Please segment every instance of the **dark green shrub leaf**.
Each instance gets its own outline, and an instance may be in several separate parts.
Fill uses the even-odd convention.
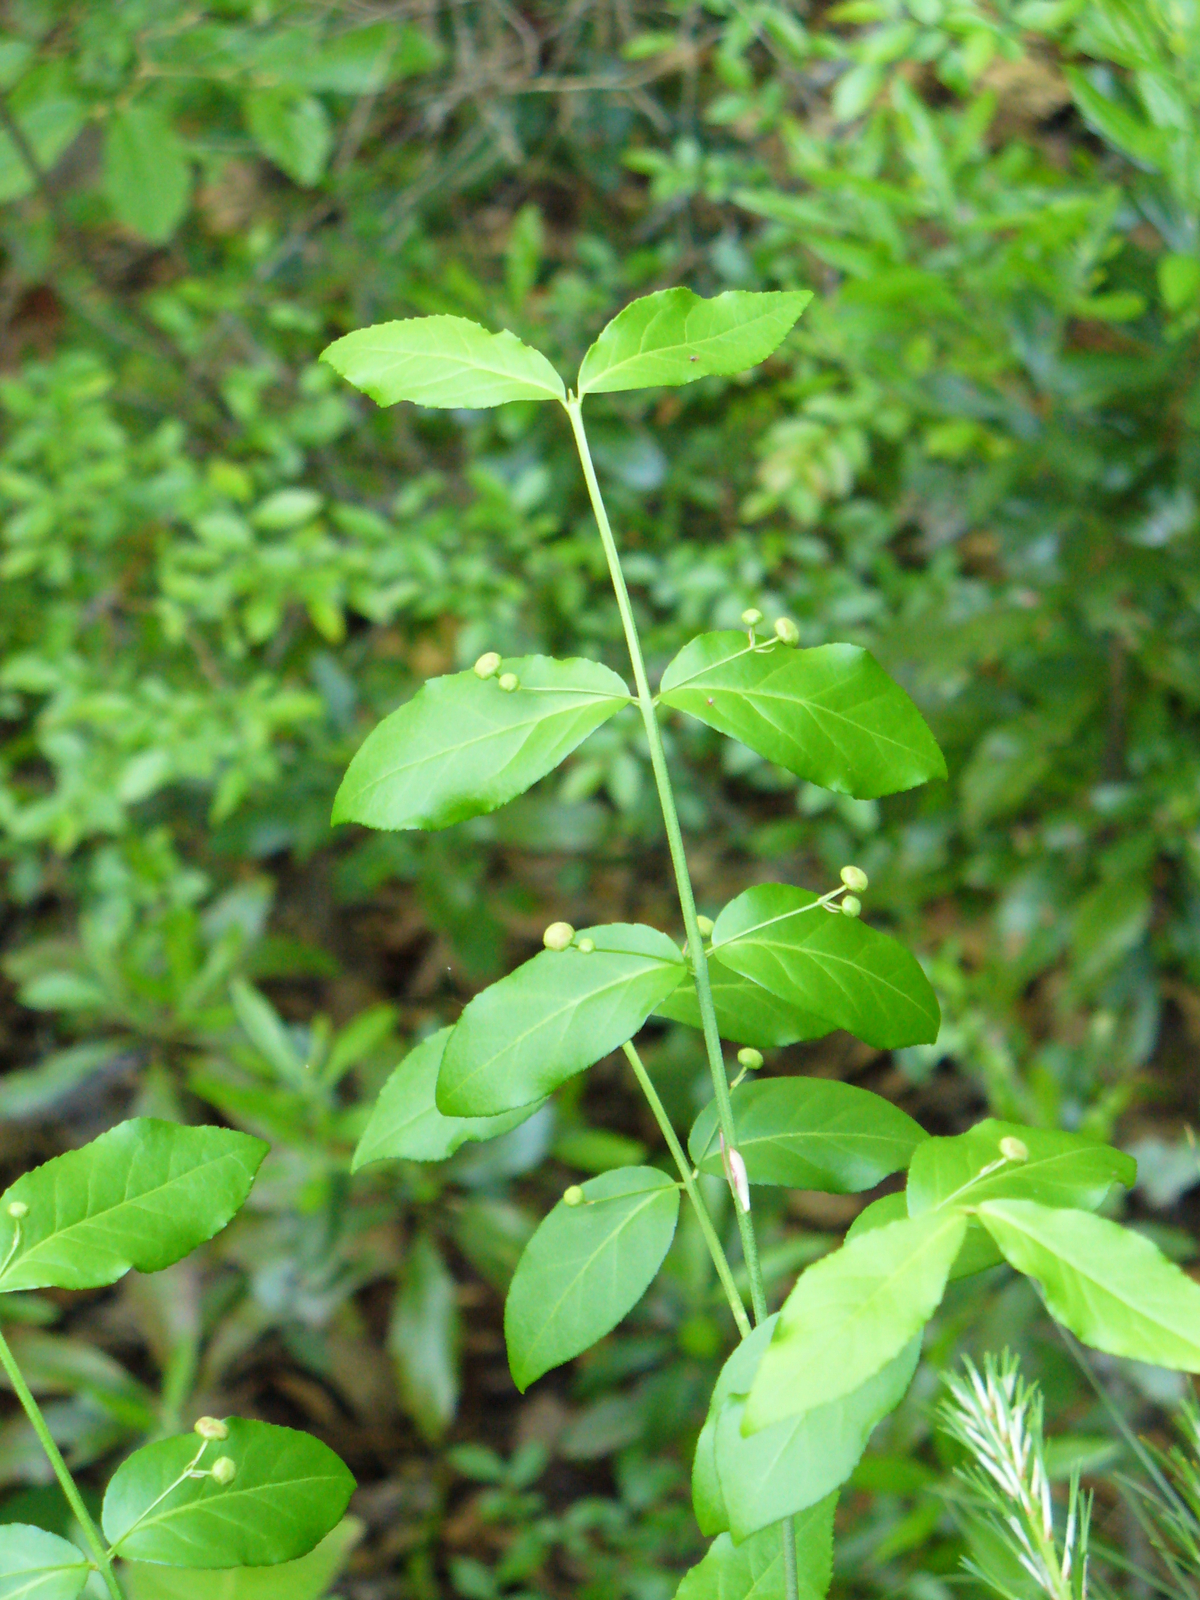
[[[738,1149],[744,1158],[749,1182],[851,1194],[873,1187],[885,1177],[907,1166],[914,1150],[927,1136],[916,1122],[881,1096],[835,1080],[808,1078],[779,1078],[745,1082],[732,1095]],[[702,1171],[718,1174],[722,1171],[717,1136],[717,1109],[713,1101],[697,1117],[689,1139],[689,1152]]]
[[[323,1600],[362,1532],[362,1523],[348,1516],[306,1556],[273,1567],[236,1569],[219,1572],[182,1569],[144,1563],[125,1563],[121,1576],[130,1600]]]
[[[584,356],[578,379],[578,395],[683,384],[705,376],[740,372],[760,363],[778,347],[812,297],[808,291],[749,292],[731,290],[707,300],[685,288],[677,287],[636,299],[610,322]]]
[[[388,1345],[396,1365],[401,1398],[424,1438],[432,1444],[441,1439],[455,1415],[458,1404],[460,1328],[454,1281],[435,1242],[428,1233],[420,1233],[411,1244],[403,1264],[402,1275],[389,1330]]]
[[[163,243],[172,236],[187,211],[191,187],[191,174],[185,148],[167,117],[157,107],[133,105],[114,109],[107,124],[105,138],[105,187],[119,222],[153,243]]]
[[[676,1592],[676,1600],[785,1600],[786,1588],[782,1543],[783,1529],[773,1526],[736,1545],[726,1532],[716,1538],[704,1558],[685,1575]],[[796,1517],[794,1529],[797,1559],[799,1600],[824,1600],[832,1576],[833,1525],[837,1496],[833,1495]]]
[[[764,1355],[748,1399],[743,1424],[748,1436],[789,1416],[801,1416],[856,1390],[893,1358],[919,1333],[941,1300],[949,1271],[966,1234],[966,1216],[961,1212],[947,1211],[896,1222],[865,1234],[813,1264],[801,1276],[781,1310],[773,1341]]]
[[[823,1036],[832,1030],[832,1024],[792,1006],[760,985],[732,971],[710,962],[709,974],[719,1031],[722,1038],[738,1044],[768,1049]],[[689,978],[657,1008],[654,1014],[699,1029],[702,1025],[694,980]]]
[[[1142,1235],[1085,1211],[1051,1208],[1026,1199],[989,1200],[978,1208],[980,1218],[1014,1268],[1038,1282],[1050,1312],[1085,1344],[1113,1355],[1190,1372],[1200,1371],[1200,1287]]]
[[[543,952],[476,997],[466,1007],[446,1046],[435,1090],[438,1109],[450,1116],[491,1117],[542,1099],[563,1082],[632,1038],[652,1011],[683,979],[687,970],[677,945],[660,931],[637,924],[616,924],[581,930],[596,946],[588,954],[575,947]]]
[[[687,644],[664,672],[659,697],[662,703],[684,711],[748,746],[766,759],[822,787],[859,798],[879,797],[947,776],[943,755],[913,702],[864,649],[846,644],[832,644],[799,651],[777,640],[751,647],[745,632],[725,631],[702,635]]]
[[[0,1600],[75,1600],[88,1580],[90,1568],[87,1558],[72,1543],[40,1528],[20,1523],[0,1525]]]
[[[503,669],[519,678],[519,688],[507,693],[494,678],[482,680],[470,671],[433,679],[374,729],[352,760],[335,799],[332,822],[357,822],[379,829],[438,829],[499,808],[553,769],[593,731],[631,701],[621,678],[599,663],[534,656],[502,662]]]
[[[635,1306],[655,1276],[673,1239],[679,1208],[679,1187],[656,1168],[630,1167],[603,1174],[581,1185],[585,1202],[571,1207],[560,1200],[526,1246],[509,1289],[505,1312],[505,1331],[512,1377],[522,1392],[543,1373],[581,1353],[611,1330]]]
[[[383,407],[404,400],[433,408],[486,408],[516,400],[566,400],[564,383],[546,358],[507,331],[492,333],[467,319],[446,314],[383,323],[350,333],[329,346],[320,358]]]
[[[243,98],[243,110],[248,128],[259,150],[298,185],[307,188],[314,186],[323,174],[333,147],[333,131],[325,108],[319,98],[283,86],[249,90]]]
[[[224,1568],[273,1565],[306,1555],[340,1522],[355,1485],[352,1475],[331,1449],[307,1433],[254,1420],[228,1418],[226,1439],[202,1441],[193,1433],[161,1440],[137,1450],[120,1465],[108,1485],[102,1508],[103,1531],[120,1557],[192,1568]],[[207,1471],[222,1458],[234,1463],[229,1480],[221,1482]],[[185,1475],[194,1461],[201,1476]]]
[[[745,892],[724,908],[713,927],[712,959],[762,985],[791,1005],[827,1019],[831,1027],[843,1027],[867,1043],[883,1049],[936,1041],[941,1016],[936,997],[916,958],[898,942],[855,919],[827,911],[812,894],[789,885],[765,883]]]
[[[436,1106],[435,1093],[438,1074],[452,1028],[444,1028],[425,1040],[406,1056],[385,1083],[353,1158],[352,1171],[389,1158],[427,1162],[445,1160],[466,1142],[491,1139],[512,1129],[532,1115],[540,1101],[496,1117],[461,1118],[443,1115]]]
[[[241,1132],[212,1127],[192,1127],[141,1117],[119,1125],[82,1148],[59,1156],[19,1178],[0,1198],[0,1260],[7,1258],[19,1226],[20,1240],[0,1280],[0,1291],[46,1287],[81,1289],[110,1284],[132,1268],[153,1273],[180,1259],[223,1228],[244,1203],[268,1146],[262,1141]],[[29,1208],[18,1220],[10,1214],[14,1203]]]
[[[1131,1188],[1137,1177],[1137,1163],[1130,1155],[1080,1135],[1028,1127],[987,1119],[957,1137],[929,1139],[914,1156],[906,1189],[909,1215],[918,1215],[961,1194],[962,1203],[973,1205],[988,1199],[1032,1199],[1044,1205],[1090,1210],[1099,1208],[1115,1182]],[[1005,1160],[1000,1141],[1010,1141],[1027,1152],[1026,1160]],[[987,1167],[997,1168],[986,1177],[976,1178]]]

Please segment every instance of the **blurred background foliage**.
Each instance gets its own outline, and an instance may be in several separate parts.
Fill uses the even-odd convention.
[[[818,295],[783,352],[747,377],[592,401],[594,446],[656,664],[700,628],[730,626],[747,605],[796,618],[805,644],[845,638],[869,646],[917,697],[949,756],[950,783],[876,806],[813,790],[699,727],[668,723],[702,909],[767,876],[824,886],[852,859],[871,874],[871,909],[920,950],[946,1013],[940,1045],[883,1058],[843,1037],[779,1053],[775,1066],[866,1081],[942,1132],[987,1114],[1115,1137],[1143,1163],[1129,1216],[1184,1262],[1194,1257],[1200,1168],[1188,1134],[1200,1089],[1200,22],[1197,0],[671,0],[6,0],[0,39],[0,840],[5,870],[0,1153],[10,1174],[136,1111],[226,1119],[274,1146],[246,1215],[202,1256],[85,1301],[25,1296],[15,1344],[74,1467],[205,1411],[244,1410],[320,1431],[358,1472],[357,1523],[287,1596],[344,1596],[667,1600],[696,1547],[687,1496],[689,1447],[731,1335],[699,1239],[684,1226],[656,1292],[612,1339],[521,1401],[508,1380],[499,1325],[503,1290],[525,1237],[566,1181],[655,1152],[655,1134],[614,1064],[493,1145],[349,1178],[349,1156],[377,1087],[405,1049],[533,947],[550,919],[670,921],[666,861],[635,717],[613,723],[528,799],[442,836],[369,836],[327,826],[333,788],[362,735],[424,679],[490,650],[589,654],[622,669],[619,625],[561,418],[531,404],[482,413],[376,412],[316,362],[327,341],[366,322],[444,311],[511,328],[568,370],[625,299],[664,286],[815,289]],[[1137,1554],[1146,1536],[1108,1476],[1123,1447],[1114,1415],[1151,1431],[1182,1392],[1165,1373],[1103,1367],[1104,1406],[1001,1268],[955,1286],[910,1399],[884,1427],[844,1497],[835,1593],[946,1600],[959,1580],[952,1444],[936,1428],[937,1375],[963,1351],[1010,1344],[1045,1388],[1051,1466],[1094,1473],[1099,1531]],[[851,1221],[859,1202],[774,1192],[761,1205],[776,1292]],[[13,1415],[0,1422],[1,1516],[61,1521],[31,1434]],[[681,1122],[704,1092],[695,1038],[669,1029],[651,1041],[654,1075]]]

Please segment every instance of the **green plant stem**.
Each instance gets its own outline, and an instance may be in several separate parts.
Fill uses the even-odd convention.
[[[67,1500],[79,1523],[113,1600],[124,1600],[124,1595],[115,1574],[109,1554],[47,1425],[44,1417],[22,1374],[8,1343],[0,1333],[0,1362],[25,1413],[52,1467]]]
[[[590,499],[599,529],[626,638],[665,826],[688,945],[692,958],[701,1021],[718,1111],[719,1124],[727,1150],[737,1149],[728,1082],[713,1001],[706,954],[697,921],[697,914],[675,801],[653,697],[649,685],[636,624],[617,549],[599,487],[584,428],[580,401],[572,395],[566,404]],[[734,1206],[750,1283],[754,1322],[761,1322],[768,1312],[753,1222],[734,1194]]]
[[[752,1330],[741,1296],[734,1281],[728,1261],[689,1162],[655,1088],[633,1044],[629,1041],[623,1048],[675,1161],[686,1192],[690,1199],[741,1337],[746,1338]]]

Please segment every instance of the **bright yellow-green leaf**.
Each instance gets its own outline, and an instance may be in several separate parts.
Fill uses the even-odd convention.
[[[469,320],[446,314],[385,323],[352,332],[328,347],[320,358],[383,407],[403,400],[430,407],[484,409],[514,400],[565,400],[565,386],[547,359],[508,332],[492,333]]]

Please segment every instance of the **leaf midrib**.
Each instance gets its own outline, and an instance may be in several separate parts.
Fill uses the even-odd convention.
[[[235,1499],[245,1500],[278,1494],[281,1489],[287,1491],[318,1485],[343,1488],[342,1480],[330,1473],[293,1476],[239,1489],[234,1486],[223,1487],[219,1496],[191,1499],[137,1519],[111,1544],[117,1548],[133,1535],[146,1529],[162,1525],[171,1519],[201,1514],[221,1516]],[[273,1508],[278,1516],[285,1508],[286,1500]]]

